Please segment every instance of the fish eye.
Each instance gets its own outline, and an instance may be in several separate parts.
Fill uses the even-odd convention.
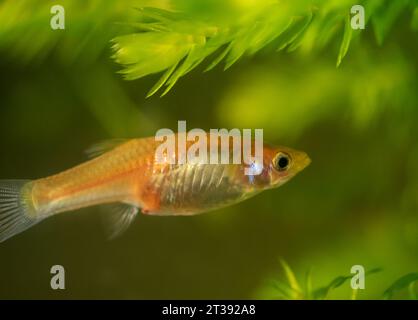
[[[284,153],[279,153],[275,158],[273,163],[276,170],[277,169],[279,171],[283,171],[288,169],[289,166],[291,161],[290,156]]]

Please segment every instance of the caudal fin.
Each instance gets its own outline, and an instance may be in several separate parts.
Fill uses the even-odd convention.
[[[30,180],[0,180],[0,243],[19,233],[24,231],[38,222],[43,219],[36,218],[32,204],[30,190],[29,186]]]

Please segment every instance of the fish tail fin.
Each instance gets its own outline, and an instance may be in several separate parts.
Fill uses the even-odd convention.
[[[35,207],[34,209],[31,193],[31,184],[30,180],[0,180],[0,242],[2,242],[13,236],[26,230],[38,222],[42,220],[42,218],[37,217]]]

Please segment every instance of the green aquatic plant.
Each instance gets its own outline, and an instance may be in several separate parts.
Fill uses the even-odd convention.
[[[341,286],[352,278],[353,275],[338,276],[328,283],[327,285],[314,289],[312,285],[312,269],[309,269],[306,274],[303,283],[299,284],[296,276],[291,268],[284,260],[280,260],[280,263],[284,272],[286,280],[273,280],[272,283],[273,287],[277,290],[279,299],[292,299],[322,300],[327,299],[331,291]],[[380,268],[375,268],[366,272],[366,276],[375,273],[382,271]],[[357,290],[353,288],[351,299],[355,299],[357,296]]]
[[[341,63],[352,43],[362,31],[351,29],[350,8],[360,3],[365,9],[366,29],[373,28],[377,42],[381,44],[396,22],[405,12],[409,12],[412,30],[418,30],[418,0],[291,0],[227,1],[213,0],[188,1],[184,0],[161,1],[157,0],[131,0],[121,3],[114,0],[102,1],[98,0],[86,2],[81,0],[75,0],[65,4],[67,26],[65,30],[52,31],[49,25],[51,5],[39,0],[25,0],[19,1],[5,0],[0,5],[0,49],[13,59],[19,59],[26,63],[41,62],[55,55],[60,62],[94,61],[108,48],[109,41],[113,38],[114,60],[124,67],[120,72],[129,80],[140,78],[152,74],[164,72],[160,79],[149,92],[148,96],[153,95],[165,85],[162,95],[166,94],[180,78],[208,59],[204,71],[210,70],[224,60],[226,70],[244,56],[252,55],[266,47],[276,50],[310,52],[314,49],[322,49],[329,44],[338,46],[337,65]]]
[[[353,274],[338,276],[329,282],[327,285],[314,289],[312,285],[312,276],[311,269],[308,270],[302,283],[299,282],[295,274],[287,262],[281,259],[280,262],[285,277],[285,281],[280,279],[271,281],[272,285],[276,292],[276,298],[290,300],[302,299],[313,300],[321,300],[328,299],[330,292],[342,286],[353,278]],[[408,288],[408,292],[410,300],[417,300],[418,296],[416,290],[415,285],[418,280],[418,273],[410,273],[399,278],[389,287],[384,292],[382,296],[383,299],[393,299],[394,294]],[[382,271],[382,268],[374,268],[365,272],[365,275],[371,275]],[[356,300],[358,297],[358,289],[352,289],[350,300]]]
[[[362,30],[353,30],[351,23],[350,8],[359,2],[350,0],[338,1],[310,1],[306,0],[280,1],[263,0],[244,5],[222,6],[216,1],[201,1],[210,8],[209,13],[203,14],[196,3],[196,8],[191,5],[184,8],[183,1],[173,1],[174,6],[178,11],[147,7],[139,9],[141,16],[138,22],[130,24],[137,32],[115,38],[113,48],[115,52],[114,59],[125,68],[120,71],[128,81],[148,75],[165,71],[159,80],[148,92],[149,97],[165,86],[162,96],[166,94],[180,78],[188,73],[210,57],[210,63],[205,67],[205,71],[211,70],[222,61],[225,61],[225,70],[245,55],[251,55],[271,44],[277,51],[282,50],[293,51],[300,47],[305,51],[309,51],[316,47],[321,48],[334,40],[334,36],[341,31],[342,35],[337,61],[337,67],[347,53],[351,42]],[[412,11],[418,4],[417,0],[402,0],[398,1],[382,0],[364,0],[359,3],[365,7],[365,22],[371,21],[378,43],[381,44],[398,17],[409,7]]]
[[[418,273],[410,273],[408,274],[403,276],[398,279],[387,289],[385,291],[383,295],[384,299],[391,299],[395,293],[396,293],[406,288],[408,288],[409,295],[410,299],[417,300],[418,300],[418,296],[415,287],[416,282],[417,284],[418,278]]]

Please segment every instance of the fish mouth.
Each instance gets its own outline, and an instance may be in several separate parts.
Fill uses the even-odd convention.
[[[301,171],[307,167],[312,162],[311,158],[306,154],[308,153],[303,152],[299,151],[301,152],[298,152],[296,161],[297,163],[297,170],[300,171]]]

